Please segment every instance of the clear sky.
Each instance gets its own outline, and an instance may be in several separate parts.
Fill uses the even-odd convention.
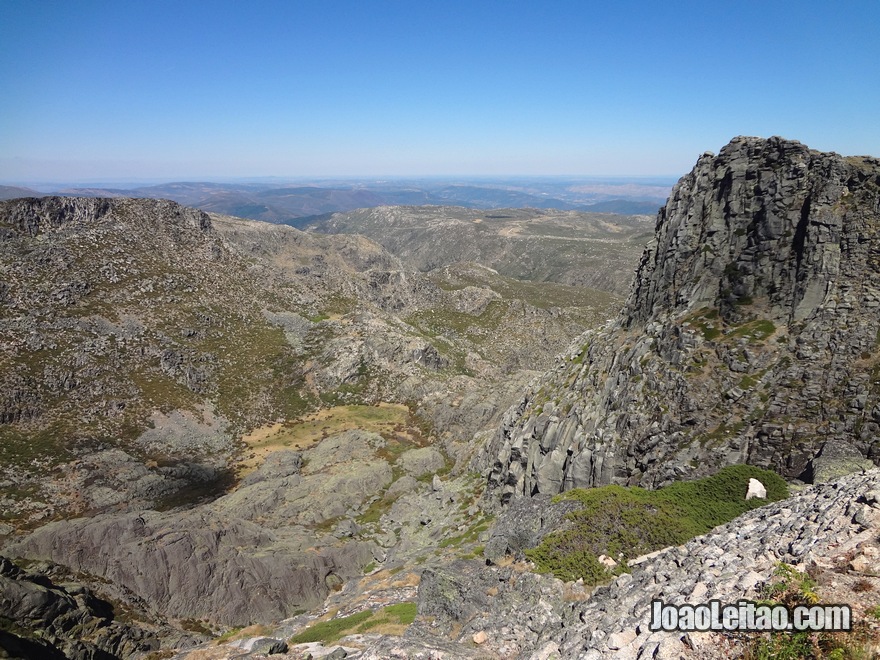
[[[256,176],[491,174],[680,175],[690,169],[701,152],[718,150],[734,135],[782,135],[821,150],[880,156],[880,0],[603,1],[357,0],[213,1],[108,0],[0,0],[0,182],[77,181],[144,178],[169,180]]]

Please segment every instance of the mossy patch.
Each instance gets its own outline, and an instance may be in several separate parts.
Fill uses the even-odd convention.
[[[361,633],[381,627],[384,634],[402,634],[403,630],[414,621],[417,613],[417,603],[400,603],[387,606],[378,611],[366,610],[347,616],[316,623],[299,633],[293,636],[288,640],[290,644],[299,644],[315,642],[330,643],[337,641],[344,636],[355,632]]]
[[[729,341],[745,337],[751,343],[759,343],[765,341],[777,331],[773,322],[768,319],[754,319],[738,324],[728,324],[720,316],[717,310],[706,307],[701,309],[685,318],[683,322],[689,323],[698,330],[706,341]],[[738,300],[738,305],[744,306],[753,304],[753,300],[747,296]]]
[[[613,573],[597,560],[602,554],[621,560],[615,572],[626,570],[626,561],[645,553],[671,545],[678,545],[732,519],[750,509],[788,496],[788,488],[784,481],[774,473],[747,465],[726,467],[712,477],[688,482],[678,482],[655,491],[634,487],[608,486],[591,489],[576,489],[557,497],[579,502],[583,507],[568,514],[569,528],[548,534],[539,546],[525,552],[541,572],[550,572],[567,582],[583,578],[586,584],[596,584],[609,578]],[[756,478],[765,485],[768,495],[766,500],[744,500],[749,478]]]

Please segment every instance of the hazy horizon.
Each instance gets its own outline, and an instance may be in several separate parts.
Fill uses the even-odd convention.
[[[880,20],[880,3],[856,0],[843,6],[812,0],[796,3],[741,2],[734,5],[682,2],[670,7],[644,0],[616,3],[447,2],[443,4],[322,1],[242,3],[116,2],[41,3],[7,0],[0,30],[0,118],[0,181],[11,183],[228,181],[242,178],[319,179],[548,176],[681,177],[704,151],[716,152],[735,135],[783,136],[819,150],[851,155],[880,155],[880,131],[875,114],[880,91],[873,63],[880,59],[880,44],[873,33]]]
[[[434,182],[438,184],[456,185],[475,184],[503,186],[518,183],[560,182],[605,184],[611,186],[623,186],[629,184],[672,186],[680,177],[676,175],[581,175],[571,174],[549,175],[496,175],[439,174],[434,175],[336,176],[259,176],[219,177],[212,179],[205,177],[195,177],[175,179],[155,178],[108,178],[88,180],[28,181],[17,181],[0,179],[0,185],[15,187],[25,187],[44,192],[66,189],[87,188],[111,188],[122,189],[181,184],[201,184],[275,186],[295,185],[302,186],[364,186],[384,184],[425,183]]]

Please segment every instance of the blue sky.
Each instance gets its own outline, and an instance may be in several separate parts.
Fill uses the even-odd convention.
[[[545,2],[290,0],[283,2],[201,2],[145,0],[81,1],[0,0],[0,182],[222,178],[242,176],[467,175],[541,174],[622,175],[681,175],[704,150],[716,151],[735,135],[783,135],[822,150],[880,156],[880,1],[691,1]]]

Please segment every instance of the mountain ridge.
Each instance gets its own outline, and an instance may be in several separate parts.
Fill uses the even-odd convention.
[[[504,423],[478,465],[488,472],[490,486],[503,499],[611,483],[658,486],[676,479],[702,476],[729,463],[747,462],[771,468],[790,478],[808,476],[811,463],[828,442],[850,448],[876,462],[879,458],[880,385],[876,377],[880,280],[875,246],[880,242],[880,161],[872,158],[849,158],[813,151],[793,140],[735,137],[717,156],[705,153],[675,187],[666,207],[658,214],[656,238],[643,253],[630,296],[616,320],[601,330],[587,333],[506,415]]]

